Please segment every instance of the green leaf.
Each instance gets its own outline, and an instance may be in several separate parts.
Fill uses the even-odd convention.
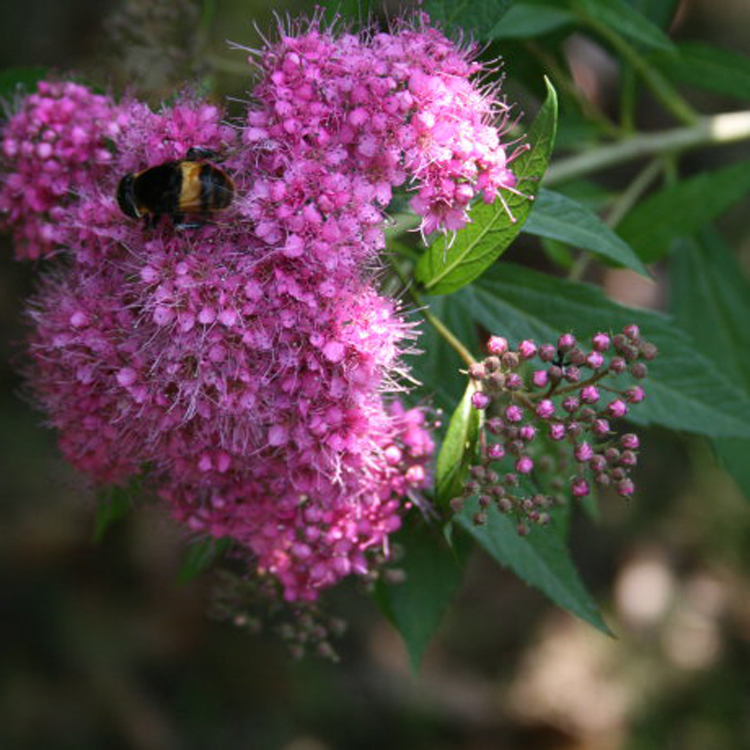
[[[711,91],[745,100],[750,100],[750,57],[729,49],[698,42],[686,42],[678,44],[678,54],[661,53],[651,56],[651,60],[663,73],[674,81],[690,87]]]
[[[561,241],[573,246],[589,251],[635,271],[647,277],[649,272],[630,247],[589,209],[564,195],[549,190],[541,189],[533,209],[522,230],[527,233]]]
[[[416,267],[415,276],[429,294],[447,294],[455,291],[475,279],[491,266],[519,233],[533,205],[531,200],[515,194],[507,193],[505,199],[515,221],[511,220],[499,200],[491,205],[477,203],[471,209],[471,223],[457,233],[452,243],[444,237],[435,242],[421,257]],[[513,170],[518,180],[518,191],[530,196],[535,195],[548,164],[555,138],[557,115],[557,98],[553,86],[547,81],[547,97],[527,136],[533,147],[515,160]]]
[[[750,437],[750,402],[745,395],[728,377],[697,349],[689,337],[669,318],[658,313],[624,307],[607,299],[597,287],[565,281],[522,267],[502,262],[474,284],[451,298],[451,303],[460,305],[467,316],[483,325],[492,333],[501,334],[514,341],[532,337],[540,341],[554,341],[561,331],[573,331],[581,341],[600,330],[619,331],[629,322],[640,325],[644,337],[659,346],[659,358],[649,363],[649,375],[644,385],[648,397],[629,414],[633,422],[644,424],[655,423],[669,428],[715,437]]]
[[[103,539],[108,529],[115,523],[125,517],[132,507],[141,490],[141,479],[137,477],[124,487],[120,486],[109,487],[100,492],[97,498],[97,507],[93,540],[98,543]]]
[[[446,32],[452,32],[458,29],[470,32],[477,39],[491,39],[493,31],[515,0],[425,0],[423,6],[433,22],[437,22]]]
[[[694,234],[723,213],[750,191],[750,162],[746,161],[712,172],[705,172],[657,192],[636,206],[617,227],[618,234],[630,244],[644,262],[652,262],[663,256],[669,249],[674,239]]]
[[[475,525],[472,520],[479,507],[476,499],[471,499],[458,517],[458,522],[500,564],[509,568],[522,579],[542,592],[558,605],[574,614],[603,632],[610,633],[595,603],[581,581],[563,539],[563,535],[552,527],[534,526],[525,538],[519,535],[512,520],[498,511],[494,506],[487,510],[487,524],[480,526]]]
[[[573,0],[573,7],[584,15],[604,24],[623,36],[648,48],[658,50],[674,50],[674,44],[664,33],[661,29],[633,7],[625,0]]]
[[[518,2],[510,8],[500,22],[486,35],[490,38],[495,39],[529,38],[540,36],[563,27],[574,22],[575,18],[571,12],[561,7],[546,3]]]
[[[203,572],[220,556],[231,546],[231,539],[227,537],[218,538],[207,537],[198,540],[190,546],[178,573],[178,582],[185,584]]]
[[[375,600],[402,637],[408,653],[412,671],[417,672],[424,654],[461,582],[463,575],[463,556],[450,549],[437,528],[429,526],[412,514],[393,540],[405,550],[404,558],[398,561],[398,567],[405,572],[406,578],[402,583],[394,584],[385,583],[382,576],[377,582],[374,594]]]
[[[28,92],[35,88],[38,82],[44,78],[48,72],[47,67],[35,66],[33,67],[11,67],[0,70],[0,98],[6,99],[11,97],[19,88]]]
[[[452,415],[442,446],[437,458],[436,475],[436,495],[438,504],[445,508],[451,499],[461,492],[469,467],[475,459],[478,436],[481,428],[482,412],[471,405],[471,398],[476,390],[474,382],[469,381],[462,399]]]
[[[748,394],[750,393],[750,283],[734,255],[715,233],[705,233],[700,240],[691,239],[684,241],[683,246],[670,260],[671,307],[680,326],[692,336],[701,352],[705,354]],[[718,455],[730,473],[734,476],[746,497],[750,500],[750,440],[719,439],[714,444]]]

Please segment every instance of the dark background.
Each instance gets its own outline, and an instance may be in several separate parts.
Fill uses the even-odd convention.
[[[208,618],[210,575],[182,585],[176,581],[185,548],[183,537],[157,508],[146,507],[113,527],[101,544],[92,542],[96,492],[63,463],[41,416],[22,400],[12,361],[23,337],[21,305],[39,268],[12,261],[7,237],[0,242],[0,750],[49,748],[167,750],[182,748],[317,750],[376,748],[442,749],[741,750],[750,744],[750,505],[714,462],[706,442],[655,430],[645,435],[644,465],[637,472],[640,490],[631,503],[608,497],[598,527],[578,519],[571,544],[584,578],[602,605],[616,638],[606,637],[555,608],[534,591],[478,554],[471,563],[467,580],[427,656],[420,678],[412,676],[399,638],[369,601],[347,585],[331,596],[331,608],[349,619],[350,629],[339,643],[340,664],[313,658],[293,663],[279,640],[268,633],[254,636]],[[273,24],[270,8],[260,4],[220,0],[202,41],[191,34],[199,15],[186,3],[132,3],[129,19],[111,20],[121,4],[111,0],[11,0],[0,8],[0,67],[38,65],[77,71],[82,78],[120,91],[124,85],[164,98],[184,76],[201,76],[214,90],[240,97],[251,84],[238,75],[244,54],[227,50],[224,39],[257,45],[253,21],[263,30]],[[695,1],[682,3],[676,37],[709,40],[747,53],[750,49],[750,5],[745,0]],[[745,206],[724,217],[723,227],[747,269],[750,265],[750,233]],[[639,288],[614,272],[604,280],[611,292],[645,304],[663,304],[668,287]],[[730,161],[734,152],[726,149],[693,159],[701,167]],[[721,111],[737,104],[699,96],[693,100],[703,111]],[[207,41],[213,70],[194,50]],[[514,60],[506,57],[511,92]],[[296,6],[281,3],[273,8],[282,14]]]

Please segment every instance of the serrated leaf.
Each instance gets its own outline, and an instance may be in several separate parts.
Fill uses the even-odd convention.
[[[433,22],[437,22],[444,30],[450,33],[458,29],[470,32],[475,39],[491,39],[492,31],[515,0],[424,0],[423,7]]]
[[[745,100],[750,100],[750,57],[729,49],[699,42],[685,42],[678,44],[677,53],[661,53],[653,56],[649,59],[669,78],[686,86],[711,91]]]
[[[19,89],[29,92],[36,87],[37,83],[47,75],[48,71],[47,67],[36,66],[31,67],[11,67],[0,70],[0,98],[8,99]]]
[[[542,189],[522,230],[527,233],[561,241],[573,246],[589,251],[635,271],[641,275],[648,276],[648,271],[629,245],[610,229],[597,215],[581,204],[559,193]]]
[[[179,583],[186,583],[205,571],[214,561],[228,549],[231,544],[231,540],[228,536],[217,539],[211,537],[207,537],[196,541],[190,546],[180,567],[177,578]]]
[[[573,0],[573,8],[582,12],[582,14],[608,26],[623,36],[654,50],[674,50],[674,44],[664,32],[625,0]]]
[[[492,30],[487,33],[487,38],[498,39],[530,38],[540,36],[563,27],[575,21],[575,16],[566,9],[552,4],[542,3],[518,2],[510,8],[502,19]]]
[[[695,340],[697,347],[750,395],[750,283],[733,254],[715,233],[707,233],[698,240],[692,239],[683,242],[683,246],[670,260],[670,286],[672,294],[671,306],[677,321]],[[715,448],[721,460],[737,481],[746,497],[750,500],[750,440],[719,439],[715,441]]]
[[[452,243],[444,237],[435,242],[420,258],[415,271],[415,277],[429,295],[448,294],[471,282],[492,265],[518,234],[531,210],[533,201],[508,192],[505,197],[509,209],[516,221],[512,221],[499,200],[491,205],[479,203],[471,209],[471,223],[457,233]],[[547,97],[530,130],[528,137],[532,148],[514,161],[513,170],[518,180],[518,190],[527,195],[536,196],[540,181],[547,167],[554,143],[557,119],[557,98],[553,86],[547,81]]]
[[[518,534],[514,523],[493,506],[487,510],[487,524],[480,526],[474,525],[473,518],[479,508],[477,500],[472,498],[459,515],[458,522],[497,562],[510,569],[523,580],[541,591],[558,605],[605,633],[610,632],[602,618],[597,606],[581,581],[561,535],[554,528],[534,526],[525,538]]]
[[[472,406],[471,399],[476,390],[474,382],[469,381],[462,399],[451,417],[447,431],[437,459],[436,472],[436,497],[438,505],[445,508],[451,499],[461,492],[469,467],[475,458],[477,441],[482,421],[482,412]]]
[[[649,363],[649,375],[644,385],[647,395],[646,400],[631,410],[630,417],[634,422],[644,424],[652,423],[712,437],[750,437],[750,402],[742,391],[727,376],[697,349],[689,337],[669,318],[659,313],[625,307],[606,298],[598,288],[589,285],[565,281],[509,263],[501,263],[474,284],[453,296],[450,302],[461,306],[465,315],[485,326],[491,333],[503,335],[515,342],[528,337],[542,342],[555,340],[561,331],[572,331],[582,340],[601,330],[620,331],[624,325],[634,322],[640,325],[644,337],[659,346],[659,358]]]
[[[404,549],[404,557],[398,561],[398,567],[405,572],[406,578],[402,583],[394,584],[385,583],[382,576],[377,582],[374,594],[375,600],[402,637],[408,653],[412,671],[417,673],[427,647],[435,634],[453,596],[460,585],[463,575],[463,556],[450,548],[437,528],[428,526],[421,519],[411,516],[393,540]]]
[[[746,161],[711,172],[705,172],[657,192],[636,206],[617,227],[618,234],[630,244],[644,262],[653,262],[663,256],[669,249],[674,239],[694,234],[722,214],[750,191],[750,162]]]

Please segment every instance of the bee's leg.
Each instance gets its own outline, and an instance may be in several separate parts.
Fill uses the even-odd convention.
[[[156,213],[147,213],[144,217],[143,222],[146,229],[152,230],[156,228],[160,218],[160,215]]]
[[[175,229],[196,229],[205,225],[206,223],[200,216],[192,215],[188,218],[183,214],[175,214],[173,217]]]
[[[219,154],[214,150],[202,147],[192,147],[188,149],[186,156],[186,160],[190,161],[211,160],[218,160]]]

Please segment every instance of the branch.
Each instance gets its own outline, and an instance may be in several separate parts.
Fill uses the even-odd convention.
[[[605,146],[564,159],[552,164],[545,174],[544,183],[548,186],[575,178],[641,157],[680,151],[699,146],[721,144],[750,139],[750,111],[740,111],[700,118],[695,125],[687,126],[656,133],[643,133],[623,141]]]

